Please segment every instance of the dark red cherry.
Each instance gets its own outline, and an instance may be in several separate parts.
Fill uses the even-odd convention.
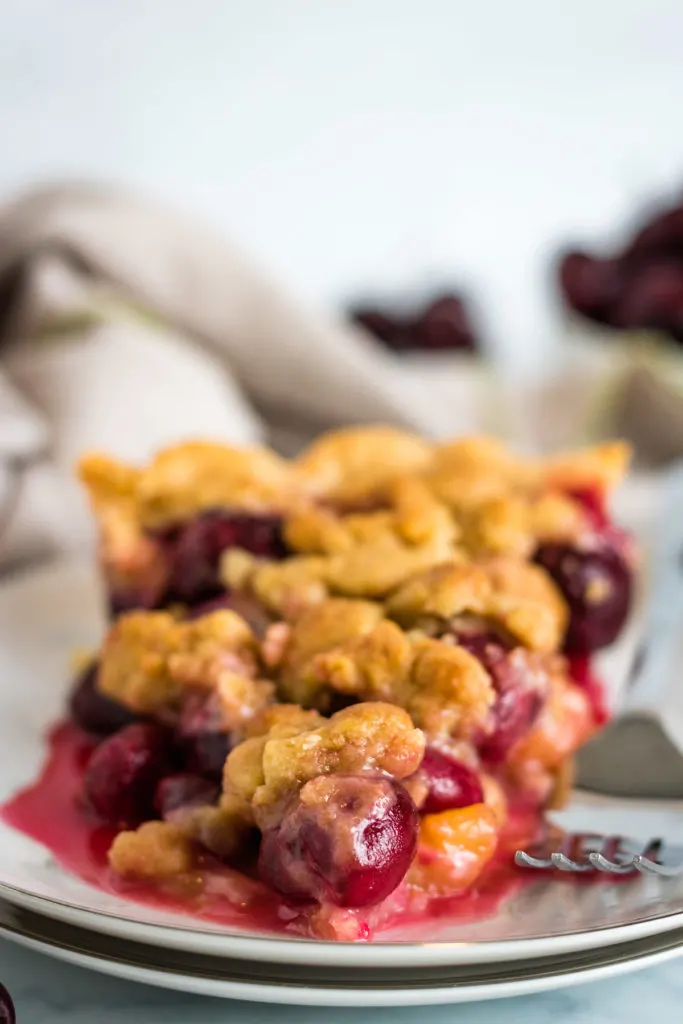
[[[426,350],[458,350],[475,351],[476,344],[462,299],[449,292],[432,301],[415,321],[411,331],[413,347]]]
[[[583,549],[566,544],[545,544],[538,549],[535,559],[553,578],[564,596],[569,608],[570,616],[565,642],[565,651],[570,654],[585,654],[609,645],[617,638],[629,613],[632,597],[632,573],[621,551],[598,540],[593,546]]]
[[[307,783],[285,815],[280,827],[264,834],[258,862],[261,877],[274,888],[290,897],[331,902],[339,906],[356,907],[375,904],[386,898],[401,882],[415,854],[419,819],[415,806],[404,787],[389,777],[374,775],[330,775],[318,777]]]
[[[631,261],[635,258],[641,261],[645,258],[666,255],[683,254],[683,206],[676,206],[662,211],[651,217],[636,234],[624,254],[624,259]]]
[[[109,699],[97,689],[96,682],[98,667],[96,663],[83,670],[77,678],[70,698],[69,705],[71,717],[80,728],[95,735],[104,736],[110,735],[136,721],[136,716],[123,706]]]
[[[350,312],[352,320],[390,348],[403,348],[407,339],[405,325],[400,319],[377,308],[369,307],[360,307]]]
[[[158,608],[163,602],[164,588],[156,586],[129,588],[118,586],[109,591],[109,614],[111,619],[117,618],[121,615],[137,609],[150,610]]]
[[[529,731],[537,718],[543,705],[545,696],[544,688],[526,685],[512,687],[499,693],[492,710],[494,725],[492,732],[483,738],[479,746],[480,753],[483,759],[494,764],[503,762],[516,742]],[[547,678],[542,681],[547,684]]]
[[[427,796],[420,809],[424,813],[439,813],[443,811],[469,806],[483,801],[484,797],[482,786],[476,771],[464,763],[433,747],[427,747],[419,772],[428,787]]]
[[[641,268],[634,276],[613,308],[612,321],[616,326],[626,328],[666,328],[668,324],[679,326],[683,323],[683,263],[655,262]]]
[[[567,304],[581,314],[603,322],[610,322],[611,310],[620,292],[621,284],[620,266],[617,260],[602,260],[579,251],[567,252],[559,261],[559,277],[561,289]]]
[[[189,695],[184,703],[177,728],[177,735],[184,765],[187,771],[218,781],[222,778],[223,770],[227,757],[233,745],[233,736],[225,731],[223,718],[220,706],[213,695],[200,691]]]
[[[155,791],[154,804],[156,810],[160,817],[167,818],[180,810],[187,810],[197,807],[215,803],[218,798],[220,790],[218,785],[200,776],[188,773],[176,773],[162,779],[158,784]]]
[[[212,599],[224,590],[219,574],[219,565],[222,552],[238,546],[259,557],[282,558],[286,552],[281,532],[281,520],[279,516],[212,510],[164,532],[162,541],[167,551],[170,567],[167,601],[173,600],[189,604],[194,604]]]
[[[480,627],[462,627],[458,626],[453,633],[458,645],[463,647],[467,650],[482,663],[489,673],[493,674],[496,666],[501,662],[507,652],[512,649],[509,641],[493,628],[488,629]]]
[[[200,774],[208,779],[221,780],[227,757],[233,745],[229,734],[217,732],[205,732],[188,739],[185,744],[185,761],[189,769]]]
[[[479,659],[491,677],[497,696],[491,711],[493,729],[480,739],[479,748],[482,758],[491,763],[499,763],[505,760],[510,749],[531,727],[540,713],[547,692],[548,680],[545,671],[530,661],[525,650],[521,648],[511,648],[508,643],[491,631],[457,633],[457,641]]]
[[[134,826],[147,819],[155,816],[153,803],[156,787],[161,778],[169,772],[169,745],[166,733],[158,727],[150,724],[134,723],[105,740],[92,754],[85,773],[84,792],[87,803],[98,816],[108,823],[118,826]]]
[[[0,1024],[16,1024],[16,1016],[14,1004],[6,988],[0,983]]]

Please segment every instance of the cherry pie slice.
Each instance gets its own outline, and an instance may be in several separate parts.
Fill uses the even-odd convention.
[[[629,452],[619,443],[543,461],[520,459],[486,437],[433,444],[388,428],[374,427],[327,434],[291,463],[268,452],[193,442],[162,452],[146,469],[131,468],[99,455],[84,458],[81,469],[100,526],[101,558],[113,619],[99,651],[82,671],[70,702],[71,723],[57,729],[51,764],[40,781],[3,810],[8,820],[37,834],[28,817],[41,805],[70,821],[71,848],[89,849],[88,872],[53,841],[55,854],[93,882],[214,919],[255,923],[321,938],[366,939],[381,927],[427,913],[460,915],[488,910],[520,879],[511,863],[510,850],[544,832],[543,810],[564,801],[571,785],[571,756],[606,719],[590,660],[593,652],[617,639],[629,611],[635,558],[631,539],[611,523],[606,499],[625,472]]]

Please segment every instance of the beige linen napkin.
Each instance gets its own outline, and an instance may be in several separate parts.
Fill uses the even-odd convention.
[[[420,372],[380,348],[361,331],[297,303],[229,243],[177,213],[112,188],[68,185],[29,194],[0,209],[0,570],[15,559],[81,546],[88,540],[88,515],[72,477],[73,463],[82,449],[101,448],[133,460],[143,460],[161,445],[189,436],[212,436],[241,443],[266,440],[290,451],[321,429],[351,422],[382,421],[437,435],[487,428],[480,413],[498,403],[484,401],[479,366],[459,367],[447,381],[433,371]]]

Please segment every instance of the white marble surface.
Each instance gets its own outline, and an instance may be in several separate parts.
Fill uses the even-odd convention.
[[[408,1024],[418,1020],[423,1024],[522,1024],[640,1024],[644,1017],[657,1024],[670,1024],[679,1019],[683,994],[683,963],[679,960],[612,980],[534,996],[476,1004],[415,1009],[353,1010],[269,1006],[192,997],[108,978],[23,950],[0,939],[0,980],[9,988],[15,1001],[19,1024],[155,1024],[275,1024],[370,1024]]]

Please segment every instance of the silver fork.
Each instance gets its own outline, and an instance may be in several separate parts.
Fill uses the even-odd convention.
[[[683,847],[667,844],[662,839],[652,839],[647,844],[619,835],[606,836],[593,833],[568,833],[561,840],[558,848],[552,850],[552,841],[535,845],[530,851],[518,850],[515,854],[515,863],[522,867],[539,870],[558,869],[565,872],[580,873],[595,871],[616,875],[624,875],[638,872],[665,877],[674,877],[683,873]]]

